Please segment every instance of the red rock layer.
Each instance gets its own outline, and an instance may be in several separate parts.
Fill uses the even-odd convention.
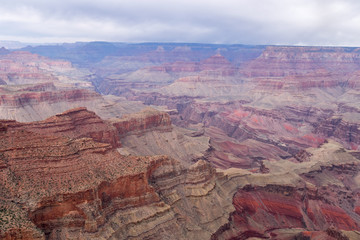
[[[140,133],[155,128],[165,130],[167,131],[171,129],[171,122],[170,117],[167,113],[158,111],[154,109],[150,108],[146,108],[139,113],[126,115],[119,119],[113,120],[113,124],[117,130],[120,136],[125,135],[131,133]]]
[[[20,123],[13,121],[5,121],[7,120],[0,121],[7,130],[25,129],[31,132],[45,134],[53,136],[59,136],[72,138],[72,139],[85,137],[89,137],[99,142],[108,143],[115,147],[120,146],[118,135],[115,129],[108,123],[104,121],[93,112],[89,111],[85,108],[76,108],[49,118],[43,121],[27,123]]]
[[[15,235],[30,239],[38,239],[34,237],[28,237],[36,230],[28,224],[29,220],[45,233],[48,238],[57,238],[56,232],[69,228],[81,232],[94,232],[105,223],[106,219],[120,209],[142,206],[150,203],[155,205],[159,200],[158,196],[148,182],[149,176],[159,167],[165,164],[173,164],[170,159],[162,156],[154,157],[123,157],[115,150],[116,143],[114,137],[115,131],[94,114],[83,108],[68,111],[43,121],[25,124],[12,121],[0,121],[0,178],[3,179],[0,184],[0,199],[6,202],[16,201],[20,207],[17,211],[26,217],[21,222],[15,221],[8,223],[12,226],[4,228],[0,225],[0,236],[12,239]],[[22,232],[21,227],[27,230]],[[109,143],[101,143],[96,141],[101,141]]]
[[[57,195],[52,197],[42,199],[36,210],[31,212],[29,216],[36,226],[48,233],[55,229],[74,228],[80,229],[85,232],[96,232],[101,225],[105,224],[107,218],[119,210],[138,207],[159,202],[160,200],[158,196],[148,182],[149,174],[161,165],[165,163],[169,159],[162,157],[156,158],[139,158],[133,159],[131,165],[135,164],[139,164],[144,166],[141,172],[126,175],[110,180],[104,180],[96,187],[80,192]]]
[[[100,97],[99,94],[89,90],[83,89],[74,89],[54,91],[50,90],[47,86],[41,85],[42,86],[36,85],[33,87],[25,88],[20,91],[14,92],[9,92],[7,91],[3,93],[0,92],[0,105],[10,106],[17,107],[23,107],[23,106],[44,102],[50,103],[55,103],[63,101],[67,101],[71,102],[76,101],[83,101],[95,99]]]
[[[328,202],[324,196],[305,188],[306,189],[297,189],[293,187],[274,185],[268,185],[265,187],[255,187],[247,186],[242,189],[238,190],[233,199],[233,203],[236,209],[230,218],[230,224],[222,227],[213,235],[213,239],[217,239],[221,236],[226,236],[226,239],[246,239],[250,237],[277,239],[276,229],[307,229],[311,231],[320,231],[319,235],[331,227],[338,229],[351,231],[360,229],[359,222],[341,208]],[[317,235],[316,233],[312,234],[308,233],[313,236]],[[307,235],[304,231],[303,236]]]

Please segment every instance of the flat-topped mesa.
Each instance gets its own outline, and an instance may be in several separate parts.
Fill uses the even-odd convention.
[[[119,135],[122,136],[129,134],[140,134],[149,130],[155,130],[169,131],[172,129],[171,124],[171,120],[169,114],[154,109],[149,107],[142,110],[141,112],[127,115],[125,115],[120,119],[111,120],[113,125],[117,130]]]
[[[17,129],[25,129],[30,132],[39,133],[55,136],[69,137],[73,139],[76,138],[89,137],[99,142],[107,143],[114,147],[119,147],[120,145],[118,135],[115,128],[106,122],[104,121],[93,112],[88,111],[85,107],[72,109],[42,121],[27,123],[20,123],[13,121],[2,121],[8,130]]]
[[[156,71],[172,73],[181,73],[185,72],[186,73],[190,72],[211,71],[217,70],[219,71],[220,69],[224,71],[227,70],[233,73],[235,70],[235,68],[230,61],[229,61],[223,56],[219,54],[217,54],[199,62],[180,62],[180,61],[169,63],[165,63],[159,66],[155,66],[149,67],[150,71]]]
[[[265,50],[258,58],[245,65],[240,71],[245,77],[255,78],[260,82],[260,86],[273,84],[278,88],[282,88],[282,83],[286,86],[296,86],[303,89],[317,87],[329,87],[342,86],[347,82],[350,75],[360,67],[360,53],[358,49],[352,49],[325,47],[284,47],[268,46]]]

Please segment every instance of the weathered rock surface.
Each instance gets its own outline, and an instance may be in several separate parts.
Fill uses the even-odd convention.
[[[359,216],[356,209],[360,204],[360,200],[356,193],[359,189],[358,180],[359,157],[358,152],[350,152],[333,142],[326,143],[319,148],[307,149],[308,153],[298,157],[306,160],[300,161],[296,160],[262,161],[267,173],[254,173],[239,169],[231,169],[224,171],[217,171],[204,161],[200,160],[192,166],[186,167],[174,159],[164,156],[145,157],[120,155],[115,146],[107,143],[107,138],[98,138],[99,134],[93,134],[93,130],[106,132],[110,127],[93,114],[80,107],[40,122],[30,123],[19,123],[7,120],[1,122],[0,157],[1,155],[0,173],[3,180],[0,185],[1,197],[1,234],[2,238],[53,239],[83,238],[88,239],[172,239],[204,239],[208,238],[227,239],[234,237],[272,237],[281,236],[281,230],[300,229],[291,235],[304,234],[307,230],[329,234],[343,234],[339,230],[359,230]],[[330,226],[336,227],[334,231],[328,230]],[[325,193],[328,197],[323,199]]]
[[[114,94],[118,95],[125,94],[134,89],[145,91],[149,89],[154,89],[165,88],[159,91],[161,92],[166,91],[179,96],[179,88],[177,87],[185,88],[184,83],[190,84],[189,88],[195,88],[191,85],[195,84],[200,85],[210,81],[214,84],[222,81],[226,78],[233,79],[232,77],[236,74],[236,69],[234,65],[221,55],[217,54],[199,62],[179,62],[165,63],[159,66],[145,67],[129,73],[117,74],[113,74],[94,81],[95,84],[100,91],[105,94]],[[180,80],[181,84],[177,84]],[[187,93],[190,91],[187,88]],[[196,94],[201,94],[196,91]]]
[[[94,112],[90,112],[85,108],[75,108],[77,109],[72,109],[65,112],[49,118],[43,121],[27,123],[20,123],[13,121],[1,121],[8,130],[25,129],[28,131],[35,133],[40,133],[52,136],[65,136],[73,139],[74,138],[89,137],[99,142],[107,143],[115,147],[120,146],[119,137],[115,128],[108,123],[99,118]]]
[[[212,235],[212,239],[245,239],[253,237],[272,239],[298,239],[295,237],[306,236],[323,236],[318,239],[336,239],[340,236],[349,239],[341,230],[359,231],[360,225],[359,216],[355,210],[359,200],[358,193],[360,187],[356,184],[358,176],[359,159],[343,149],[340,145],[330,142],[316,149],[308,149],[309,157],[308,162],[294,163],[287,161],[275,162],[263,161],[268,172],[264,174],[250,174],[246,177],[237,177],[234,169],[225,171],[229,177],[238,182],[239,187],[234,196],[233,201],[235,211],[230,215],[228,223],[219,228],[217,232]]]
[[[216,166],[224,168],[237,166],[250,168],[259,166],[258,161],[264,159],[280,159],[295,155],[299,151],[310,146],[316,147],[326,139],[330,137],[340,142],[349,149],[357,149],[359,145],[357,129],[360,116],[360,111],[358,87],[359,50],[354,48],[310,47],[284,47],[268,46],[260,56],[239,67],[228,61],[219,55],[191,64],[178,62],[151,68],[168,73],[172,71],[183,71],[188,76],[181,76],[172,83],[160,88],[141,92],[135,91],[130,94],[123,94],[129,99],[140,100],[147,104],[166,106],[170,109],[174,109],[179,113],[171,116],[174,124],[183,127],[191,128],[193,124],[201,124],[205,130],[205,134],[210,137],[216,156],[211,160]],[[237,146],[243,150],[238,152],[235,147],[226,147],[232,145]],[[208,63],[207,68],[200,69],[204,62]],[[184,69],[180,68],[183,63]],[[257,149],[252,151],[248,149]]]
[[[134,155],[138,156],[155,155],[166,155],[176,159],[180,160],[182,164],[187,165],[192,164],[201,159],[208,159],[212,149],[212,145],[209,141],[209,137],[207,137],[202,134],[196,135],[197,132],[173,126],[164,131],[164,127],[159,128],[159,127],[152,128],[139,132],[139,131],[131,133],[121,137],[121,146],[120,152],[125,155]]]
[[[228,198],[223,199],[220,190],[213,191],[216,178],[215,170],[202,160],[190,168],[183,167],[177,161],[165,156],[143,157],[121,156],[111,144],[97,142],[99,134],[93,134],[94,127],[97,131],[106,131],[106,126],[94,114],[83,109],[74,109],[41,122],[23,124],[12,121],[2,121],[0,146],[1,162],[0,174],[3,180],[0,185],[1,197],[1,237],[7,239],[65,239],[74,238],[97,239],[112,239],[170,238],[176,236],[181,239],[210,237],[211,233],[228,218],[223,209],[232,208]],[[199,217],[193,209],[198,208],[200,213],[215,203],[223,207]]]
[[[83,72],[73,67],[70,62],[62,60],[54,60],[24,51],[15,51],[4,55],[0,55],[0,78],[9,85],[28,84],[50,82],[54,82],[57,84],[72,84],[77,83],[78,87],[92,89],[91,84],[82,81],[88,72]]]
[[[145,108],[140,112],[122,116],[122,119],[115,119],[111,122],[116,128],[120,136],[124,136],[131,133],[136,134],[137,132],[142,133],[147,130],[155,128],[167,131],[171,130],[171,122],[170,117],[167,113],[158,111],[152,108]]]
[[[337,72],[340,73],[348,73],[358,69],[360,62],[359,50],[355,48],[317,47],[288,47],[268,46],[259,57],[248,64],[243,71],[246,75],[253,77],[282,77],[292,75],[303,75],[307,73],[316,71],[320,69],[325,69],[333,73]]]
[[[146,107],[141,102],[128,101],[122,97],[110,96],[103,96],[91,90],[78,88],[65,88],[57,87],[52,83],[44,83],[40,84],[9,86],[0,87],[0,116],[4,119],[11,119],[23,122],[37,121],[46,119],[51,116],[65,111],[72,108],[85,107],[90,110],[95,112],[104,119],[108,119],[116,117],[120,117],[124,114],[137,112]]]
[[[93,76],[86,70],[80,70],[72,66],[70,62],[62,60],[53,60],[34,54],[27,52],[12,52],[0,56],[0,81],[2,84],[0,88],[0,118],[7,119],[12,119],[24,122],[35,121],[39,121],[72,108],[81,107],[86,107],[94,111],[103,118],[120,117],[120,114],[136,112],[145,107],[141,103],[137,102],[130,103],[124,99],[110,96],[104,97],[93,91],[94,88],[88,80]]]
[[[1,236],[6,238],[61,239],[252,239],[256,238],[279,239],[358,239],[360,218],[359,179],[359,153],[348,149],[358,150],[360,143],[358,127],[360,117],[359,70],[359,50],[355,48],[307,47],[286,47],[248,48],[236,46],[183,46],[151,44],[125,45],[98,43],[80,43],[73,48],[81,51],[69,57],[82,66],[88,67],[89,71],[79,71],[66,61],[55,61],[25,52],[5,53],[0,55],[1,66],[0,115],[10,119],[45,120],[33,123],[2,121],[0,128],[0,149],[1,199]],[[149,109],[137,114],[123,115],[143,109],[142,103],[167,108],[169,114]],[[41,112],[57,114],[71,107],[85,107],[99,114],[103,121],[93,113],[80,108],[49,118]],[[115,94],[122,97],[102,96],[91,91],[90,81],[99,92]],[[86,61],[80,60],[84,56],[94,56]],[[170,156],[144,156],[164,153]],[[73,50],[62,46],[68,53]]]

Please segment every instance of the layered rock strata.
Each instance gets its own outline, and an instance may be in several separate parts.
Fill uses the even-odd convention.
[[[104,138],[98,139],[99,134],[92,134],[94,129],[105,132],[109,127],[99,120],[94,114],[83,109],[74,109],[41,122],[24,124],[13,121],[1,121],[1,139],[0,143],[1,165],[0,173],[3,180],[0,189],[2,193],[1,206],[1,237],[7,239],[25,238],[30,239],[64,239],[75,238],[98,239],[137,239],[146,237],[163,238],[167,236],[179,236],[180,240],[193,236],[210,236],[217,226],[225,222],[227,215],[220,209],[207,216],[199,223],[199,227],[194,226],[195,220],[187,220],[186,214],[190,213],[195,206],[208,207],[197,200],[200,196],[207,196],[213,187],[216,171],[203,161],[188,169],[183,167],[176,161],[165,156],[143,157],[121,156],[111,144],[97,141],[107,142]],[[187,209],[178,204],[179,200],[187,202],[193,194],[196,201],[190,201]],[[183,235],[184,230],[190,227],[194,228],[189,234]],[[202,231],[203,225],[209,230]],[[231,207],[230,201],[227,207]]]
[[[279,238],[292,229],[291,235],[306,234],[307,230],[322,234],[356,234],[339,232],[343,230],[359,230],[359,217],[357,213],[360,205],[360,200],[357,195],[358,181],[359,153],[346,151],[339,144],[332,142],[327,143],[318,148],[309,149],[295,159],[262,162],[264,173],[255,173],[240,169],[216,170],[202,159],[191,166],[184,166],[177,160],[164,156],[122,156],[108,138],[99,138],[101,132],[117,132],[94,114],[82,108],[68,111],[43,121],[25,124],[12,121],[2,121],[0,129],[0,173],[3,180],[0,185],[1,197],[1,237],[7,239],[25,238],[30,239],[70,239],[74,238],[97,239],[210,239],[229,239],[233,237],[254,237]],[[324,193],[330,197],[323,198]]]
[[[115,119],[111,122],[117,130],[120,136],[124,136],[131,133],[131,134],[142,133],[148,129],[152,129],[154,128],[161,129],[165,131],[171,130],[171,122],[170,117],[167,113],[158,111],[154,109],[149,107],[142,110],[141,112],[122,116],[122,119]]]
[[[349,236],[359,237],[358,233],[350,234],[346,231],[360,230],[360,218],[356,211],[359,200],[358,194],[359,188],[357,184],[359,161],[357,153],[347,152],[337,143],[329,142],[319,148],[307,150],[306,159],[300,163],[285,161],[276,162],[264,161],[264,167],[268,172],[264,174],[249,174],[246,178],[235,175],[236,170],[229,170],[225,171],[232,181],[237,182],[239,187],[236,191],[233,200],[235,211],[230,214],[229,222],[218,229],[216,233],[212,235],[212,239],[247,239],[252,237],[270,239],[297,239],[301,237],[314,237],[319,236],[323,239],[337,239],[341,236],[345,239],[354,239]]]

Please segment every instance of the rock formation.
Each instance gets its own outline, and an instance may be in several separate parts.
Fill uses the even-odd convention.
[[[111,124],[104,121],[97,116],[93,112],[89,112],[86,108],[75,108],[42,121],[26,123],[20,123],[13,121],[3,121],[7,129],[8,130],[23,129],[35,133],[40,133],[52,136],[65,136],[69,138],[89,137],[99,142],[107,143],[115,147],[120,146],[119,138],[116,129]]]
[[[119,135],[122,136],[132,133],[133,135],[137,132],[142,132],[142,133],[148,129],[158,128],[158,129],[162,128],[164,131],[171,130],[171,123],[170,116],[164,112],[160,112],[154,109],[150,108],[146,108],[141,111],[142,112],[126,115],[125,115],[120,119],[113,120],[113,124],[117,130]]]
[[[207,226],[208,231],[199,231],[199,227],[194,227],[195,219],[185,220],[192,207],[182,208],[182,200],[195,206],[207,207],[197,201],[192,201],[186,197],[207,195],[212,188],[215,179],[214,170],[207,163],[199,162],[188,170],[175,161],[164,156],[152,157],[122,157],[111,144],[95,142],[99,134],[93,134],[91,124],[101,133],[101,124],[94,114],[82,109],[75,109],[41,122],[23,124],[12,121],[1,121],[1,175],[4,180],[1,184],[2,200],[1,223],[1,235],[3,239],[25,238],[29,239],[88,238],[94,239],[115,237],[121,239],[152,237],[178,236],[181,240],[193,236],[209,236],[211,230],[226,220],[227,216],[220,209],[209,215],[197,224]],[[183,231],[190,226],[195,229],[184,236]],[[166,232],[158,231],[165,226],[169,227]],[[206,196],[205,203],[212,199]],[[75,125],[73,131],[68,130]],[[168,185],[169,180],[173,186]]]
[[[296,228],[292,235],[304,234],[305,230],[328,233],[330,225],[343,230],[358,230],[359,217],[356,212],[360,201],[353,193],[358,191],[357,172],[359,162],[357,152],[349,152],[332,142],[324,144],[320,149],[308,149],[307,160],[293,162],[286,160],[262,162],[269,172],[255,174],[248,171],[232,169],[224,171],[217,171],[204,161],[199,161],[192,166],[186,167],[176,160],[164,156],[144,157],[119,155],[114,142],[114,135],[121,127],[117,125],[117,131],[92,113],[82,108],[68,111],[40,122],[28,123],[19,123],[7,120],[1,122],[1,175],[4,180],[1,185],[2,198],[1,215],[1,236],[6,239],[22,238],[35,239],[62,239],[73,238],[106,239],[112,238],[123,239],[164,238],[175,237],[179,239],[200,238],[221,238],[225,236],[269,237],[279,236],[291,228]],[[328,185],[335,180],[324,181],[324,176],[330,175],[338,181],[337,185]],[[334,190],[344,192],[342,195],[334,194]],[[323,194],[330,196],[326,199],[322,198]],[[347,187],[346,191],[340,190],[343,186]],[[270,219],[276,217],[276,221]]]
[[[31,51],[66,60],[56,60],[22,51],[11,52],[0,50],[0,117],[0,164],[0,238],[9,239],[283,239],[359,239],[360,224],[359,171],[359,122],[360,116],[359,71],[360,57],[358,48],[305,47],[175,44],[123,44],[95,42],[70,45],[26,48]]]
[[[329,142],[316,149],[307,149],[309,158],[307,162],[293,163],[286,161],[274,163],[266,161],[264,163],[269,173],[259,175],[249,174],[246,183],[236,191],[233,200],[235,211],[230,215],[229,222],[221,227],[216,233],[212,235],[212,239],[230,239],[234,237],[245,239],[252,237],[275,239],[298,239],[295,237],[323,235],[323,239],[338,239],[336,235],[343,236],[343,239],[353,239],[348,237],[346,232],[341,232],[335,229],[350,231],[359,230],[359,217],[355,210],[359,200],[357,195],[358,187],[356,183],[359,159],[350,152],[345,151],[341,146],[333,142]],[[233,170],[228,172],[233,178],[237,178]],[[326,181],[324,175],[332,176]]]

